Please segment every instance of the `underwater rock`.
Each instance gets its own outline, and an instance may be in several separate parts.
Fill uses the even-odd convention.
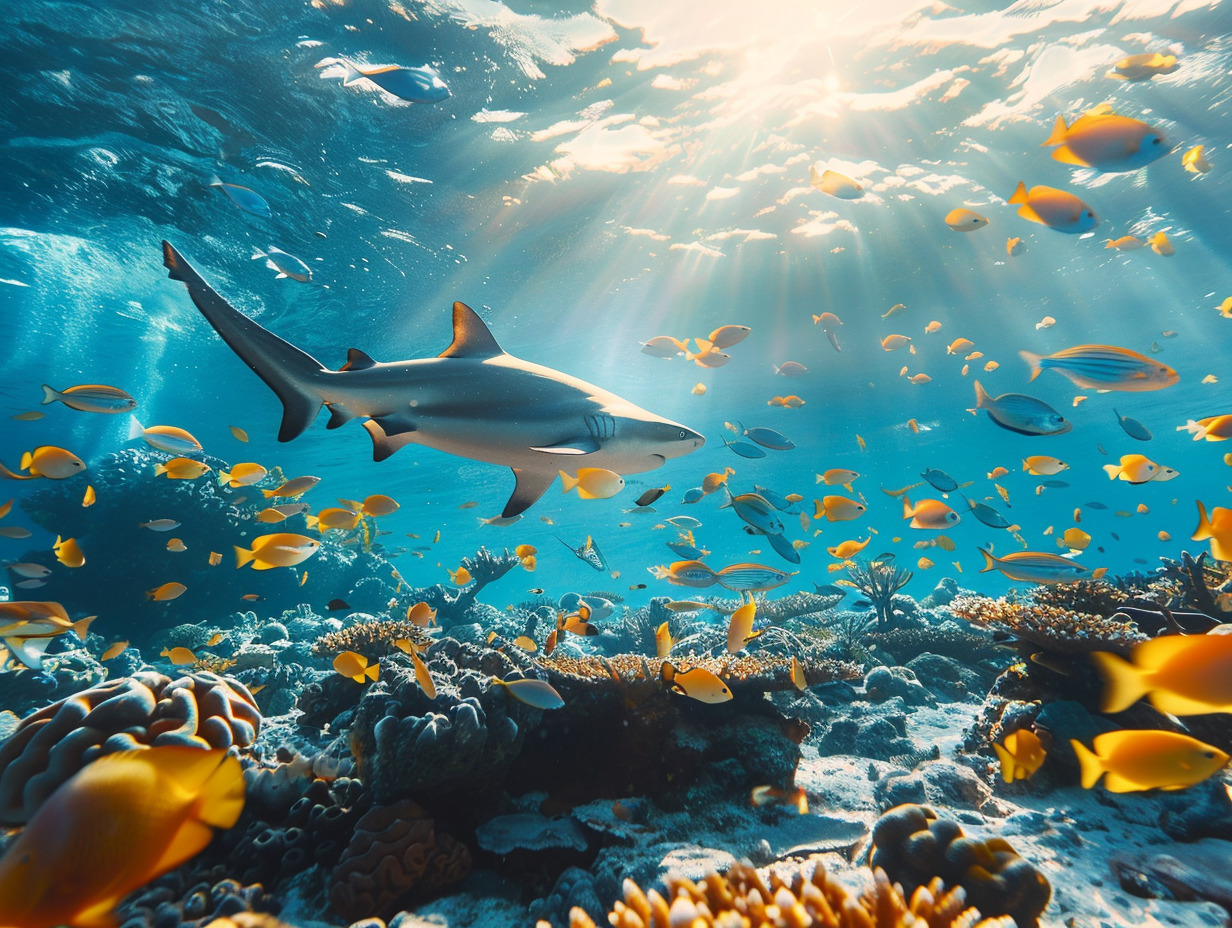
[[[585,834],[573,818],[565,816],[548,817],[537,813],[523,813],[496,816],[478,827],[475,833],[476,842],[481,849],[502,856],[518,851],[536,851],[558,849],[585,851],[589,845]]]
[[[868,699],[875,702],[881,702],[894,697],[899,697],[909,706],[934,705],[937,699],[920,683],[913,671],[905,667],[879,667],[871,669],[864,680]]]
[[[965,891],[967,900],[983,913],[1011,916],[1019,928],[1035,928],[1051,897],[1051,885],[1037,868],[1019,856],[1007,842],[999,838],[982,841],[964,836],[961,828],[953,821],[939,818],[930,807],[908,804],[891,809],[876,822],[872,834],[871,866],[884,869],[891,879],[913,889],[938,876],[950,886],[961,886]]]
[[[130,677],[109,681],[52,704],[23,719],[14,734],[0,746],[0,822],[25,823],[56,788],[85,765],[100,755],[142,746],[180,745],[205,749],[250,745],[257,736],[262,715],[244,685],[208,672],[187,673],[174,679],[152,671],[142,671]]]
[[[835,718],[817,742],[818,751],[822,756],[844,754],[885,761],[915,752],[915,745],[907,735],[906,708],[901,698],[894,697],[881,704],[853,703],[850,713]]]
[[[1108,862],[1122,888],[1131,894],[1147,898],[1165,898],[1183,901],[1205,900],[1217,904],[1232,917],[1232,842],[1207,838],[1190,845],[1174,845],[1166,851],[1131,850],[1116,855]]]
[[[834,926],[838,928],[897,928],[904,925],[926,924],[934,928],[1006,928],[1008,921],[1001,919],[980,919],[980,912],[968,908],[961,894],[945,887],[940,878],[930,880],[925,890],[913,893],[909,900],[882,870],[874,870],[872,884],[857,897],[829,875],[820,861],[816,861],[810,871],[798,867],[789,872],[771,870],[767,881],[747,862],[733,864],[723,876],[714,870],[693,880],[680,876],[669,877],[664,895],[653,889],[644,891],[634,880],[625,881],[622,900],[616,901],[607,921],[614,925],[643,925],[654,928],[686,924],[694,928],[734,924],[763,928],[784,924]],[[569,928],[595,928],[596,922],[582,909],[569,912]]]
[[[470,873],[471,857],[467,847],[446,834],[437,834],[433,820],[415,802],[404,800],[393,805],[372,807],[356,824],[353,837],[343,853],[333,874],[330,892],[330,904],[334,911],[350,920],[373,917],[388,919],[398,912],[398,902],[409,896],[429,897],[461,882]]]
[[[924,765],[922,772],[927,800],[931,804],[940,808],[981,810],[991,796],[991,789],[969,768],[947,760],[939,760]]]
[[[1232,809],[1226,784],[1217,777],[1174,793],[1166,793],[1160,798],[1165,807],[1160,816],[1160,826],[1164,833],[1176,841],[1191,842],[1204,838],[1218,838],[1232,842]]]
[[[605,908],[596,890],[595,877],[589,872],[578,867],[569,867],[558,876],[552,889],[545,898],[536,900],[530,905],[528,913],[532,919],[549,921],[555,924],[568,924],[566,913],[574,909],[584,912],[591,919],[602,919]]]

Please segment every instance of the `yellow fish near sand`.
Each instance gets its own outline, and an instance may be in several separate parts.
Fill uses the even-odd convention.
[[[1030,729],[1019,729],[1005,736],[1002,744],[993,743],[993,748],[1000,761],[1002,777],[1007,784],[1019,779],[1028,779],[1041,767],[1046,757],[1046,751],[1037,734]]]
[[[1081,765],[1082,787],[1090,789],[1107,773],[1103,786],[1111,792],[1130,792],[1156,788],[1168,791],[1179,790],[1204,781],[1225,767],[1230,759],[1227,753],[1187,735],[1161,730],[1122,730],[1095,736],[1092,751],[1075,739],[1070,742]]]
[[[0,910],[5,928],[45,928],[54,924],[90,928],[116,924],[115,907],[130,892],[191,859],[211,841],[215,829],[229,829],[239,818],[246,794],[240,762],[223,751],[164,746],[105,755],[90,763],[50,795],[0,861]]]
[[[1147,695],[1152,705],[1161,712],[1179,716],[1232,712],[1232,634],[1207,634],[1203,635],[1164,635],[1136,645],[1128,661],[1112,653],[1096,652],[1092,656],[1104,680],[1105,688],[1101,711],[1109,714],[1123,711]]]

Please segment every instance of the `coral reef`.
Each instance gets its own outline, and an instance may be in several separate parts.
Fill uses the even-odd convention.
[[[57,787],[94,758],[104,754],[146,746],[177,745],[205,748],[222,748],[253,743],[261,723],[261,713],[244,685],[206,672],[187,673],[174,679],[153,671],[142,671],[130,677],[109,681],[52,704],[23,719],[11,737],[0,746],[0,822],[25,823]]]
[[[234,879],[224,878],[222,866],[207,875],[190,867],[183,867],[166,874],[126,898],[115,913],[121,928],[175,928],[186,925],[204,925],[216,919],[235,919],[235,925],[250,928],[272,928],[279,924],[271,918],[272,927],[265,920],[270,909],[276,910],[276,903],[266,895],[262,885],[244,885]]]
[[[461,587],[447,587],[443,584],[437,584],[427,588],[413,590],[410,595],[402,597],[408,605],[422,600],[437,612],[438,623],[444,627],[467,621],[467,615],[483,588],[521,564],[521,559],[506,549],[499,556],[481,546],[473,556],[462,558],[460,564],[471,576],[471,582]]]
[[[980,628],[985,628],[1008,635],[1029,653],[1037,649],[1069,656],[1084,655],[1096,651],[1108,651],[1127,656],[1132,646],[1146,639],[1133,622],[1107,618],[1101,615],[1075,612],[1063,607],[1011,601],[1001,598],[995,599],[979,596],[962,596],[955,599],[949,606],[953,614]]]
[[[647,893],[631,880],[624,881],[623,900],[616,902],[607,920],[618,928],[668,928],[680,925],[702,928],[736,925],[754,927],[826,925],[832,928],[909,928],[918,924],[935,928],[1008,928],[1010,920],[996,918],[980,919],[980,913],[968,907],[961,892],[946,889],[939,878],[914,891],[910,899],[879,870],[873,873],[873,885],[856,897],[828,874],[819,861],[807,877],[800,869],[791,874],[790,882],[774,870],[766,882],[749,863],[737,863],[724,876],[712,871],[699,883],[680,877],[669,878],[665,896],[652,889]],[[570,928],[595,928],[595,922],[579,907],[570,910]]]
[[[899,567],[893,556],[874,560],[861,560],[852,562],[847,568],[847,577],[854,585],[872,604],[876,614],[878,628],[883,630],[892,626],[895,621],[894,595],[912,579],[913,572]]]
[[[360,621],[335,632],[327,633],[316,640],[312,648],[314,654],[331,657],[346,651],[356,651],[372,662],[397,650],[394,642],[401,639],[409,640],[420,647],[434,641],[424,629],[405,619],[398,620],[364,617]]]
[[[208,475],[196,480],[170,480],[154,476],[154,467],[171,456],[147,448],[130,448],[90,461],[89,479],[98,501],[88,509],[80,504],[85,480],[46,481],[22,499],[21,506],[36,523],[54,534],[75,538],[85,553],[86,563],[78,569],[53,573],[46,588],[47,596],[61,602],[71,615],[98,614],[99,624],[111,638],[126,638],[141,646],[151,630],[178,621],[193,621],[203,614],[225,615],[241,604],[243,595],[259,593],[266,608],[276,613],[294,607],[304,599],[297,571],[267,571],[258,576],[229,567],[206,568],[206,555],[210,550],[230,556],[231,547],[267,528],[250,520],[263,502],[236,502],[241,497],[254,497],[256,490],[223,488]],[[380,556],[356,546],[343,546],[326,536],[309,566],[314,588],[335,590],[344,595],[365,578],[389,575],[388,565]],[[168,517],[182,524],[175,532],[191,542],[187,553],[175,554],[165,551],[166,537],[142,527],[141,522]],[[170,601],[150,602],[145,592],[172,579],[188,586],[186,594]],[[304,531],[301,515],[280,526],[281,531]],[[206,455],[202,459],[215,470],[226,463]],[[383,583],[386,602],[395,589]]]
[[[371,917],[389,918],[398,911],[398,904],[410,895],[424,896],[440,892],[461,882],[470,873],[471,857],[468,848],[448,835],[436,832],[433,820],[413,801],[405,800],[391,806],[378,806],[371,809],[356,823],[354,833],[332,876],[330,902],[334,911],[350,920]]]
[[[905,803],[885,813],[874,826],[872,834],[871,866],[884,869],[895,881],[912,888],[924,885],[938,875],[950,886],[961,886],[972,905],[991,915],[1009,915],[1020,928],[1035,928],[1051,897],[1051,886],[1040,871],[1018,855],[1007,842],[999,838],[980,841],[966,836],[955,822],[939,818],[930,807]]]

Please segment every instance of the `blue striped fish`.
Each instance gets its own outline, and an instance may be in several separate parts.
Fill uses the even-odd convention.
[[[717,573],[717,583],[732,591],[748,591],[752,592],[769,590],[785,584],[796,572],[786,572],[768,566],[752,563],[737,563],[724,568]]]
[[[1031,366],[1031,381],[1044,369],[1053,369],[1067,377],[1077,386],[1085,389],[1132,392],[1142,392],[1162,389],[1179,382],[1179,376],[1175,369],[1128,349],[1109,345],[1078,345],[1044,357],[1024,350],[1018,354]]]
[[[974,413],[983,408],[997,425],[1008,430],[1027,435],[1049,435],[1066,433],[1072,429],[1072,424],[1047,404],[1036,398],[1024,394],[1006,393],[993,398],[985,390],[977,379],[974,383],[976,407],[970,411]]]
[[[985,565],[980,572],[998,570],[1009,579],[1024,582],[1043,584],[1072,582],[1093,575],[1091,570],[1064,557],[1044,552],[1024,551],[1014,552],[1001,558],[994,556],[990,549],[978,548],[985,560]]]

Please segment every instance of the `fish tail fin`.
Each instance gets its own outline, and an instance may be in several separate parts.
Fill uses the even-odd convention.
[[[914,514],[914,507],[907,495],[904,493],[901,498],[902,500],[903,518],[911,518]]]
[[[233,546],[237,562],[237,569],[242,567],[251,562],[255,559],[255,552],[238,546]]]
[[[229,483],[230,479],[230,473],[224,470],[220,469],[218,473],[218,485],[223,486]]]
[[[1012,754],[1000,744],[993,743],[992,747],[1001,764],[1001,771],[1003,779],[1007,784],[1013,782],[1015,778],[1016,765]]]
[[[345,58],[337,58],[336,60],[342,65],[345,71],[343,85],[346,86],[364,78],[364,76],[352,62]]]
[[[1062,115],[1058,115],[1052,131],[1047,140],[1041,143],[1041,147],[1045,147],[1057,145],[1066,142],[1068,135],[1068,128]]]
[[[269,499],[275,497],[277,494],[277,490],[261,489],[261,491],[265,498]]]
[[[317,516],[305,515],[306,528],[311,529],[316,528],[319,524],[319,520]]]
[[[1191,537],[1191,540],[1205,540],[1211,538],[1213,534],[1212,527],[1208,514],[1203,503],[1200,500],[1196,502],[1199,513],[1199,523]]]
[[[1115,480],[1120,472],[1121,470],[1120,465],[1107,464],[1102,466],[1110,480]]]
[[[80,640],[84,642],[88,633],[89,628],[91,624],[97,617],[95,614],[84,618],[72,624],[72,630]]]
[[[367,676],[371,681],[375,682],[378,680],[379,672],[379,663],[373,663],[364,668],[364,670],[360,675],[360,680],[357,682],[362,682],[362,677]]]
[[[820,500],[814,499],[814,512],[813,519],[815,520],[823,518],[826,513],[826,508],[824,503]]]
[[[1026,204],[1028,200],[1027,190],[1024,182],[1019,181],[1015,190],[1008,200],[1009,204]]]
[[[167,473],[168,469],[165,463],[160,463],[155,465],[155,476],[159,476]]]
[[[1018,353],[1021,358],[1028,363],[1031,369],[1031,374],[1029,378],[1029,382],[1037,378],[1041,371],[1041,356],[1021,349]]]
[[[579,481],[577,477],[573,477],[562,470],[557,471],[561,479],[562,489],[562,493],[568,493],[578,485]]]
[[[46,405],[55,402],[61,398],[61,394],[48,385],[43,383],[42,388],[44,393],[44,397],[40,404]]]
[[[33,476],[16,473],[7,468],[3,463],[0,463],[0,477],[17,480],[21,480],[36,479],[32,477]]]
[[[1115,249],[1116,247],[1115,241],[1112,239],[1106,239],[1105,249]]]
[[[274,392],[282,402],[284,412],[278,437],[281,442],[291,441],[309,427],[323,404],[316,383],[327,370],[319,361],[267,330],[232,306],[206,282],[173,246],[163,241],[164,264],[168,269],[170,278],[184,283],[194,304],[228,345]]]
[[[977,548],[984,558],[986,564],[978,571],[981,573],[999,569],[997,565],[997,560],[993,555],[990,549],[981,548]]]
[[[980,382],[977,380],[974,381],[974,388],[976,400],[976,410],[983,408],[988,408],[990,398]]]
[[[714,346],[711,341],[703,339],[694,339],[697,349],[697,356],[703,356],[709,353]]]
[[[725,495],[725,503],[720,504],[719,508],[731,508],[733,505],[733,497],[730,490],[725,482],[720,485]]]
[[[1103,701],[1101,711],[1105,713],[1114,713],[1123,711],[1131,706],[1147,693],[1148,687],[1144,682],[1142,672],[1131,663],[1114,654],[1105,652],[1094,652],[1092,656],[1105,682]]]
[[[253,253],[251,257],[253,260],[260,260],[269,256],[254,245],[252,249]]]
[[[1099,757],[1077,740],[1071,739],[1070,743],[1079,761],[1081,768],[1082,787],[1088,789],[1093,788],[1105,771]]]
[[[31,452],[27,451],[22,453],[19,466],[19,470],[29,470],[33,461],[33,457]]]

